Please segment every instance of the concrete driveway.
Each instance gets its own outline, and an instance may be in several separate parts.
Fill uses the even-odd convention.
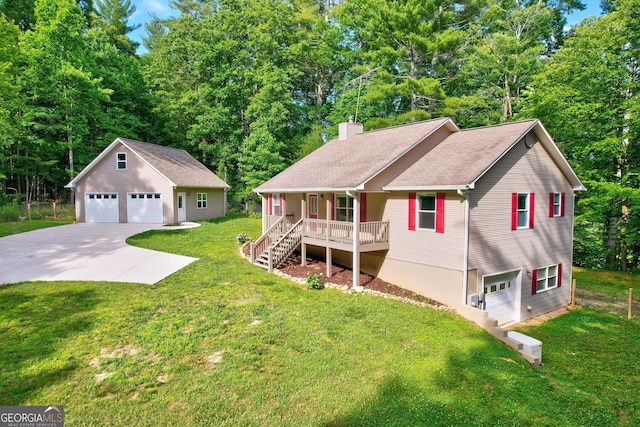
[[[189,228],[195,224],[173,227],[152,224],[88,223],[78,223],[33,231],[0,238],[0,284],[15,283],[25,281],[100,281],[154,284],[196,260],[193,258],[129,246],[124,242],[127,237],[152,229],[162,229]]]

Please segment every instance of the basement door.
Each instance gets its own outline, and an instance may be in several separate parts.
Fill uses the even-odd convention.
[[[498,321],[498,325],[513,321],[519,321],[518,280],[519,271],[514,271],[491,276],[485,276],[483,281],[485,308],[491,318]]]

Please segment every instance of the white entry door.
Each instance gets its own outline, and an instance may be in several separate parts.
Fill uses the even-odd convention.
[[[178,222],[180,223],[185,221],[186,219],[186,203],[185,197],[186,197],[185,193],[181,192],[177,194],[177,202],[178,218]]]
[[[489,312],[489,317],[495,320],[500,324],[519,320],[519,311],[518,285],[517,281],[519,272],[515,271],[492,276],[488,276],[484,277],[484,290],[485,310]]]
[[[163,207],[161,193],[129,193],[127,199],[127,221],[130,223],[163,223]]]
[[[85,222],[98,223],[119,222],[119,209],[117,193],[90,193],[85,195]]]

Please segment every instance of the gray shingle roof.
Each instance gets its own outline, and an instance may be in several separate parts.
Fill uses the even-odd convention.
[[[421,157],[414,159],[403,158],[402,162],[409,165],[387,178],[390,182],[376,182],[377,188],[368,188],[368,190],[395,190],[415,188],[463,188],[474,183],[523,137],[533,129],[553,159],[577,191],[583,191],[584,187],[538,120],[529,120],[499,125],[482,127],[461,131],[449,118],[432,120],[353,135],[344,140],[333,140],[258,187],[255,192],[284,192],[354,190],[379,174],[399,159],[412,148],[423,142]],[[429,139],[428,136],[441,127],[446,127],[451,133],[438,144],[438,138]]]
[[[226,188],[230,187],[226,183],[187,152],[183,150],[133,140],[124,138],[117,138],[124,144],[141,157],[177,186],[190,187]]]
[[[343,140],[334,139],[280,173],[254,190],[255,192],[303,189],[307,190],[320,189],[354,189],[377,174],[397,158],[437,129],[448,123],[453,127],[452,122],[447,117],[410,124],[357,134]]]
[[[385,186],[388,189],[396,188],[462,186],[470,184],[476,180],[498,159],[508,150],[535,125],[536,120],[529,120],[520,122],[476,128],[453,133]]]

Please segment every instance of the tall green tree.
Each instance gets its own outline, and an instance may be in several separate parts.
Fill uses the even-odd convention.
[[[90,74],[91,58],[84,36],[87,26],[83,10],[72,0],[37,0],[35,8],[36,26],[24,35],[22,44],[28,65],[22,77],[22,85],[27,104],[25,115],[27,119],[31,145],[42,150],[36,157],[39,161],[46,159],[66,163],[66,168],[50,171],[46,177],[50,182],[58,184],[75,176],[78,159],[85,164],[92,153],[87,144],[91,121],[102,114],[100,104],[108,99],[110,91],[102,88],[100,81]],[[42,174],[35,164],[33,174]]]
[[[362,93],[362,80],[357,77],[366,76],[368,87],[365,97],[357,96],[355,101],[385,106],[378,116],[391,118],[403,114],[407,120],[437,115],[445,111],[445,96],[440,80],[447,72],[447,63],[461,43],[463,32],[456,24],[456,3],[449,0],[411,0],[393,1],[355,0],[343,3],[338,16],[340,23],[345,27],[349,42],[353,48],[359,52],[357,64],[352,70],[351,80],[355,83],[350,89]]]
[[[576,263],[593,267],[621,268],[624,272],[636,267],[640,258],[640,222],[640,194],[638,190],[640,167],[640,97],[640,2],[636,0],[618,0],[615,10],[595,21],[582,23],[566,41],[565,45],[552,57],[544,72],[536,76],[526,97],[527,105],[522,114],[540,117],[559,143],[563,151],[590,190],[579,199],[577,206],[576,243]]]
[[[138,44],[133,41],[126,35],[139,28],[140,24],[131,26],[128,22],[129,18],[136,12],[136,6],[131,4],[131,0],[94,0],[94,6],[98,24],[106,33],[109,37],[113,45],[121,52],[131,55],[135,54]]]
[[[20,31],[18,26],[9,21],[4,15],[0,14],[0,179],[4,180],[7,176],[9,165],[8,160],[11,155],[11,147],[20,134],[19,113],[22,109],[22,99],[19,95],[19,77],[22,71],[22,56],[19,45],[19,39]]]

